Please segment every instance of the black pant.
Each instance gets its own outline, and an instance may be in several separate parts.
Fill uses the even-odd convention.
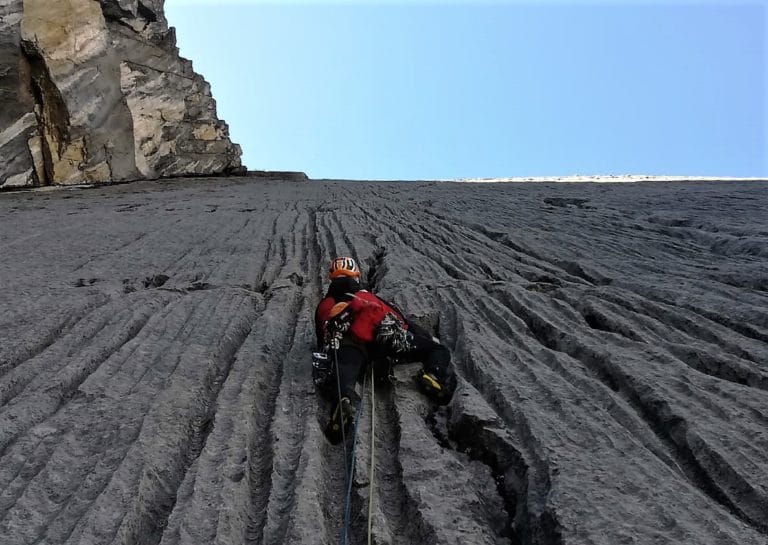
[[[329,356],[334,366],[338,363],[339,384],[333,379],[324,393],[331,399],[336,400],[338,395],[339,386],[342,397],[356,398],[355,384],[364,367],[373,362],[374,372],[381,371],[375,367],[388,365],[387,356],[399,363],[423,362],[424,370],[433,374],[443,383],[450,383],[453,379],[453,370],[451,364],[451,354],[447,348],[434,340],[426,330],[414,324],[409,324],[409,330],[412,334],[411,349],[405,352],[395,354],[374,343],[364,344],[347,337],[342,338],[339,349],[331,352]]]

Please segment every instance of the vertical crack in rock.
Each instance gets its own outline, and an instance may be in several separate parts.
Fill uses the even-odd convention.
[[[508,515],[508,537],[513,544],[560,545],[564,542],[561,525],[556,514],[546,502],[552,490],[547,466],[532,452],[533,435],[522,414],[515,411],[512,415],[502,401],[504,397],[497,384],[478,364],[466,346],[467,335],[455,304],[451,302],[443,302],[446,318],[440,322],[445,326],[445,337],[451,341],[454,362],[457,371],[469,384],[469,389],[476,391],[495,415],[481,418],[475,415],[473,407],[479,407],[483,402],[474,398],[471,392],[460,389],[450,407],[450,417],[444,428],[437,433],[438,440],[467,453],[471,457],[487,465],[495,480]],[[514,441],[504,436],[514,430],[517,434]]]
[[[38,70],[34,77],[42,92],[41,117],[44,125],[39,128],[50,159],[49,177],[53,183],[70,184],[86,182],[135,179],[130,119],[118,85],[116,59],[101,6],[92,0],[70,0],[67,4],[59,3],[51,4],[43,0],[25,0],[21,31],[22,45],[44,70]],[[45,86],[40,84],[43,72],[45,76]],[[66,111],[66,116],[49,114],[59,114]]]
[[[522,484],[527,477],[527,466],[521,454],[503,440],[499,430],[492,430],[476,417],[469,414],[462,413],[455,415],[451,415],[446,429],[447,435],[446,440],[450,439],[459,451],[464,453],[471,459],[483,463],[489,470],[496,484],[496,490],[503,503],[508,519],[500,535],[509,539],[511,545],[522,545],[516,528],[525,524],[525,505],[517,506],[525,498]],[[436,421],[433,429],[437,428]]]
[[[503,425],[499,420],[489,421],[472,414],[471,405],[466,398],[470,394],[460,387],[456,395],[461,397],[446,407],[432,407],[425,417],[426,424],[436,441],[442,448],[466,455],[470,460],[481,463],[487,471],[494,484],[499,503],[498,511],[488,507],[486,514],[487,523],[498,537],[513,545],[521,545],[523,541],[517,529],[522,529],[523,536],[528,530],[528,519],[525,481],[529,475],[527,464],[521,454],[503,437]],[[415,322],[440,339],[441,322],[448,331],[446,336],[458,342],[459,326],[454,313],[441,321],[440,313],[432,311],[413,317]],[[459,373],[464,374],[468,367],[464,348],[458,349],[455,341],[453,359]],[[555,545],[561,542],[551,537],[546,543]]]
[[[35,102],[35,113],[40,134],[40,149],[43,162],[42,172],[43,176],[39,181],[41,185],[49,185],[51,180],[55,179],[54,163],[63,155],[68,137],[65,131],[69,124],[69,114],[60,93],[52,81],[44,60],[34,43],[29,41],[22,41],[22,51],[29,67],[30,86]]]
[[[368,290],[375,293],[380,291],[382,280],[387,271],[386,263],[384,261],[387,252],[385,247],[378,247],[375,251],[372,257],[368,258],[366,261],[367,266],[366,283]]]
[[[316,230],[317,222],[317,209],[311,206],[308,210],[308,220],[305,237],[305,243],[308,248],[310,253],[308,262],[316,270],[315,279],[316,294],[319,298],[322,294],[323,282],[324,277],[322,273],[325,269],[322,260],[321,250]]]

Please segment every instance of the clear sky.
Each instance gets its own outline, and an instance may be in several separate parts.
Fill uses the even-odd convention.
[[[231,137],[243,147],[243,161],[250,169],[303,170],[314,178],[380,179],[428,179],[585,174],[636,174],[768,177],[768,66],[768,1],[701,0],[569,2],[535,1],[354,1],[340,2],[229,0],[166,0],[166,16],[176,29],[181,52],[212,85],[220,117],[229,122]]]

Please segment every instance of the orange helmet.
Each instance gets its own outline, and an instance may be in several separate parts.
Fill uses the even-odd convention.
[[[356,278],[360,278],[360,271],[358,266],[354,259],[350,257],[339,257],[332,261],[330,269],[330,278],[334,279],[341,276],[347,276]]]

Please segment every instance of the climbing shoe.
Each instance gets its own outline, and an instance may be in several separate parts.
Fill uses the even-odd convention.
[[[456,385],[456,378],[452,373],[445,379],[439,379],[436,374],[422,370],[417,374],[416,379],[420,389],[426,396],[432,399],[439,404],[447,404],[452,398]]]
[[[356,404],[358,400],[352,398],[357,396],[343,396],[340,401],[332,410],[328,424],[325,430],[325,434],[331,444],[335,445],[341,442],[345,437],[349,437],[356,414],[357,409]]]

